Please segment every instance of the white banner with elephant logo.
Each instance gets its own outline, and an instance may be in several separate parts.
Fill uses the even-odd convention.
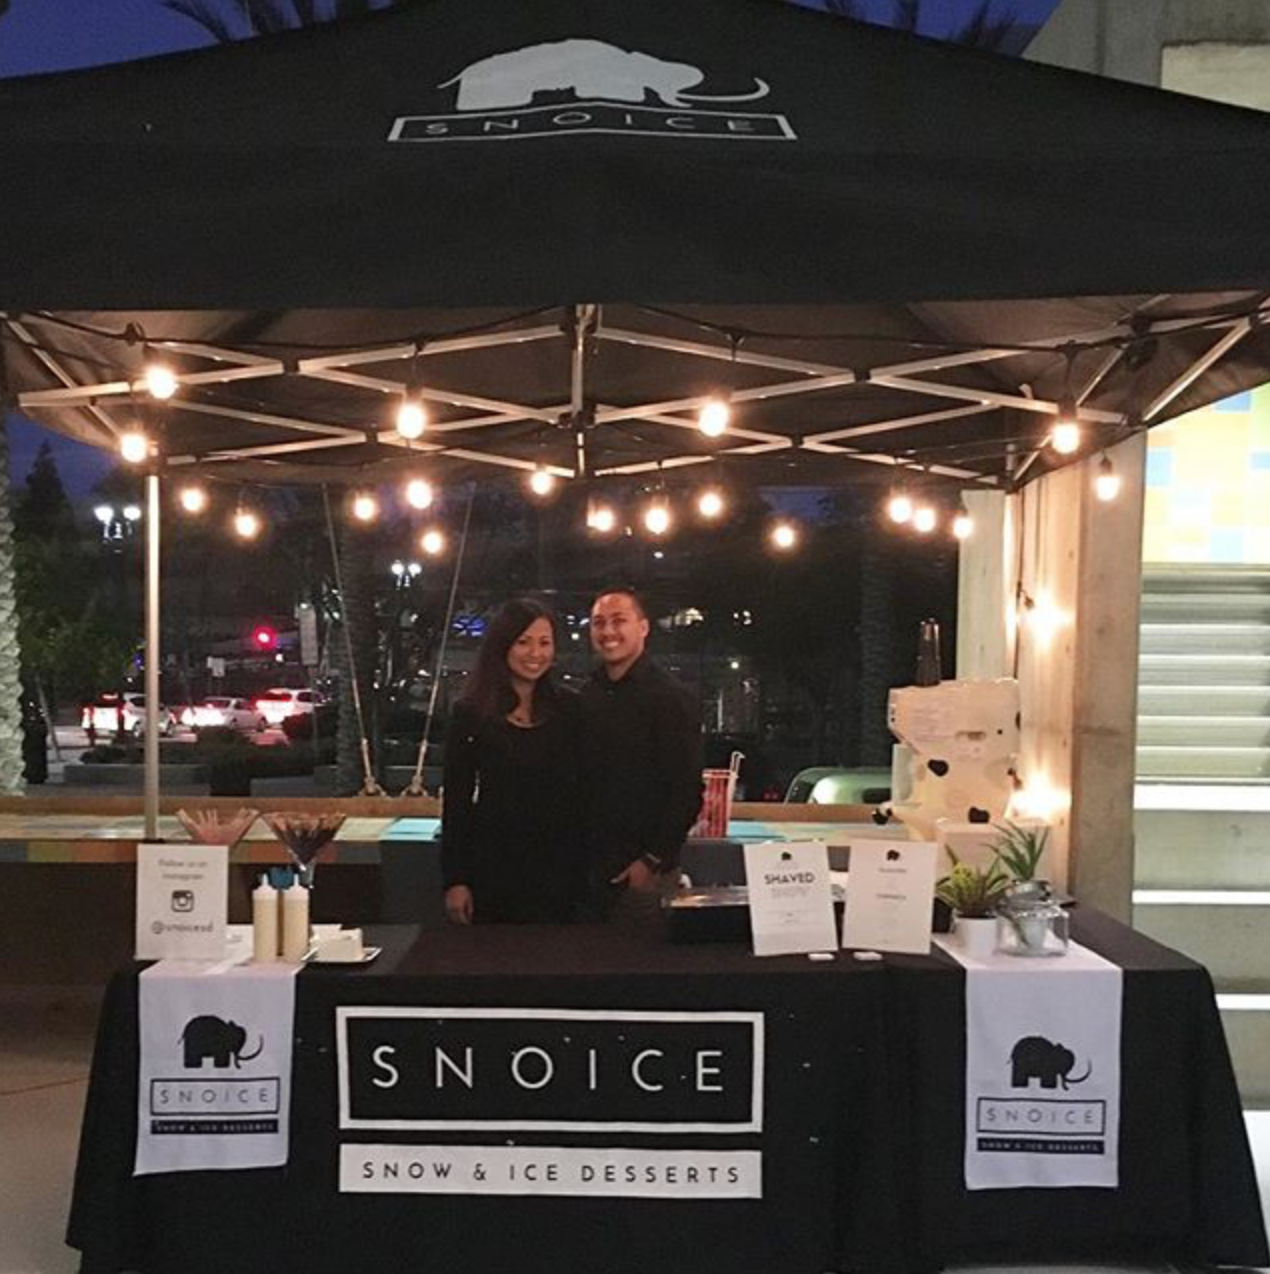
[[[162,960],[142,973],[139,980],[139,1046],[138,1132],[134,1174],[178,1171],[275,1167],[287,1163],[296,975],[298,964],[231,965]]]
[[[967,1189],[1117,1187],[1121,1081],[1122,969],[1087,949],[1073,944],[1064,958],[1028,959],[1001,954],[979,961],[944,946],[966,969],[965,1181]]]

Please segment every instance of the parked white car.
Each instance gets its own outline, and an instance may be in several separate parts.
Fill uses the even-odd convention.
[[[192,728],[215,727],[226,727],[241,731],[264,731],[268,722],[250,699],[220,696],[209,698],[184,710],[181,716],[182,724]]]
[[[286,718],[299,715],[312,715],[323,699],[312,690],[280,687],[272,688],[255,700],[256,707],[270,725],[280,725]]]
[[[137,693],[125,693],[121,695],[111,693],[102,695],[91,704],[85,705],[82,712],[81,723],[86,732],[91,728],[98,736],[110,737],[118,732],[121,711],[124,732],[136,738],[143,737],[145,732],[145,696]],[[159,728],[162,735],[169,735],[175,723],[174,715],[166,706],[159,706]]]

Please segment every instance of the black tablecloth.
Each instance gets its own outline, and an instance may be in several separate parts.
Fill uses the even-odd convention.
[[[568,1269],[814,1274],[829,1270],[920,1271],[958,1260],[1132,1256],[1264,1264],[1268,1253],[1233,1076],[1206,971],[1111,921],[1086,913],[1077,920],[1080,939],[1125,967],[1121,1189],[966,1192],[962,1186],[964,981],[960,968],[941,955],[862,964],[843,954],[830,965],[795,957],[757,960],[737,946],[678,947],[608,929],[383,930],[384,957],[360,970],[308,967],[298,976],[290,1164],[284,1169],[133,1177],[137,1084],[137,969],[116,975],[108,990],[95,1051],[68,1237],[83,1253],[83,1271],[337,1271],[389,1269],[558,1271]],[[761,1011],[765,1021],[764,1129],[739,1143],[763,1153],[763,1199],[714,1201],[338,1194],[334,1008],[340,1004]],[[471,1133],[443,1140],[491,1141]],[[556,1132],[538,1141],[567,1145]]]

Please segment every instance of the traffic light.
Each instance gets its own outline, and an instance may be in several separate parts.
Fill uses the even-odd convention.
[[[276,649],[277,643],[277,633],[271,626],[261,624],[254,627],[252,634],[252,642],[255,648],[260,651],[272,651]]]

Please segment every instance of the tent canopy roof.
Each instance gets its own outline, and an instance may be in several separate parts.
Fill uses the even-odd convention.
[[[186,381],[164,416],[165,450],[176,459],[311,478],[402,463],[390,403],[416,377],[431,403],[437,460],[609,472],[747,451],[769,476],[829,482],[895,455],[969,481],[1000,479],[1009,442],[1030,453],[1069,387],[1100,443],[1266,378],[1270,347],[1258,316],[1270,275],[1270,121],[1261,115],[940,44],[767,0],[542,0],[515,7],[489,0],[417,0],[359,21],[130,64],[0,83],[0,168],[9,175],[0,225],[0,294],[10,386],[29,415],[103,444],[123,425],[143,348],[120,337],[135,322]],[[692,430],[701,397],[730,389],[738,431],[712,444]]]

